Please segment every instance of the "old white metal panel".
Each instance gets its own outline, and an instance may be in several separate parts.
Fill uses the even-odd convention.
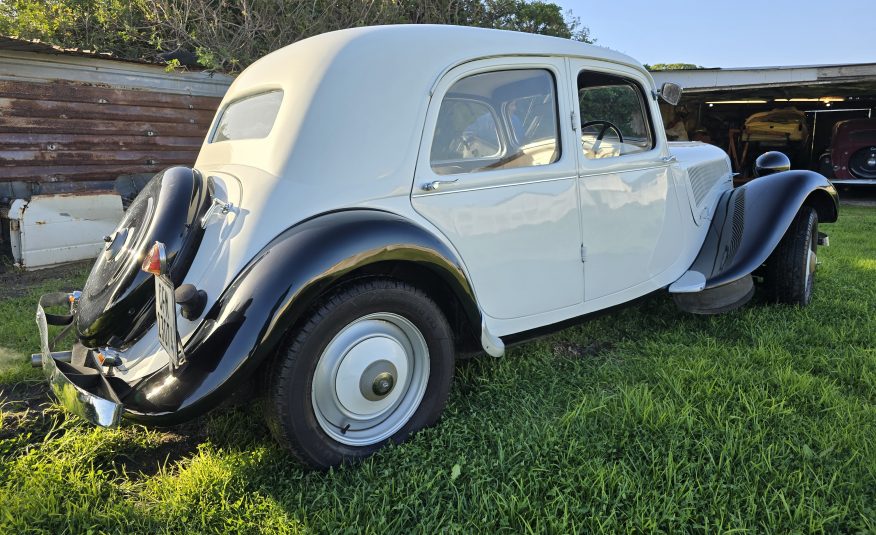
[[[115,194],[93,194],[89,195],[36,195],[29,201],[18,199],[13,202],[9,210],[10,228],[10,240],[16,264],[27,269],[40,269],[64,263],[97,257],[103,246],[103,236],[111,234],[122,218],[123,212],[121,197]]]

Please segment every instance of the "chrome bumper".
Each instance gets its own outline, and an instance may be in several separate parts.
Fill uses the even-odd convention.
[[[119,423],[125,407],[117,400],[107,399],[93,392],[99,392],[113,399],[115,395],[105,376],[96,369],[93,374],[84,372],[63,361],[68,358],[69,352],[60,352],[54,353],[50,350],[47,316],[43,306],[62,306],[68,304],[68,294],[45,294],[40,300],[37,308],[36,319],[40,335],[40,346],[42,366],[45,375],[60,404],[69,411],[94,424],[106,427],[116,427]]]

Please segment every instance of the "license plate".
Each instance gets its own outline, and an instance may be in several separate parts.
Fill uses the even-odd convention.
[[[183,363],[179,351],[176,317],[176,306],[173,283],[164,275],[154,276],[155,282],[156,312],[159,341],[169,357],[173,368],[177,368]]]

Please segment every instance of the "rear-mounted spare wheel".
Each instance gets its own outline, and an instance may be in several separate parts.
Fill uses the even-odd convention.
[[[126,347],[142,335],[155,321],[154,290],[150,274],[141,271],[140,267],[145,255],[154,242],[159,241],[165,244],[169,277],[176,286],[182,282],[195,256],[203,234],[199,221],[210,205],[212,189],[198,172],[186,167],[174,167],[157,174],[136,197],[113,234],[105,238],[105,246],[91,270],[80,299],[76,319],[76,329],[81,342],[88,347],[105,346]]]

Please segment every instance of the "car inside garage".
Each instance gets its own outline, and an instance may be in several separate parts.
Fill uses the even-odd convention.
[[[678,141],[701,141],[721,146],[730,156],[737,184],[752,179],[755,158],[767,151],[779,151],[790,157],[793,168],[819,171],[837,184],[876,184],[876,117],[872,114],[876,104],[876,64],[869,64],[678,70],[652,72],[657,85],[672,81],[684,87],[684,94],[678,106],[661,105],[668,138]]]

